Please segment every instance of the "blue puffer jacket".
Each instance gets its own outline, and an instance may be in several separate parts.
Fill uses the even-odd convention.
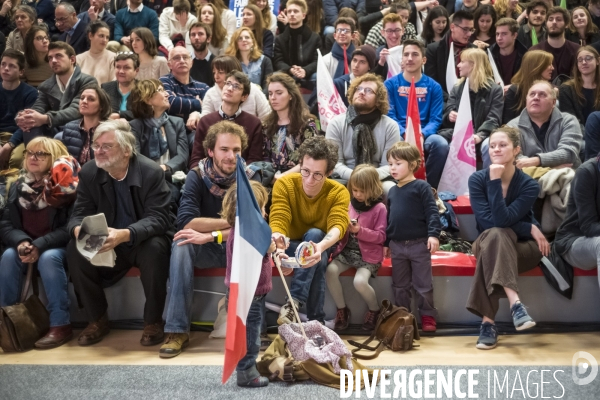
[[[64,127],[62,141],[67,148],[68,152],[75,158],[79,161],[80,154],[86,139],[87,134],[80,126],[82,119],[78,119],[67,123]],[[90,149],[90,159],[94,159],[93,150]]]
[[[366,14],[365,0],[323,0],[323,8],[325,15],[326,26],[334,26],[335,21],[338,17],[339,10],[345,7],[351,8],[356,11],[359,17]]]

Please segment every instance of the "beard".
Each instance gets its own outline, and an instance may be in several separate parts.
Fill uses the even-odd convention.
[[[369,113],[375,110],[375,104],[363,103],[356,103],[352,104],[356,111],[356,112],[361,114],[365,113]]]
[[[552,38],[558,38],[562,36],[565,32],[565,28],[563,26],[563,28],[556,31],[550,32],[552,31],[548,31],[548,36]]]
[[[206,43],[208,42],[204,42],[199,44],[192,43],[192,47],[193,47],[195,51],[200,53],[206,50],[208,44]]]

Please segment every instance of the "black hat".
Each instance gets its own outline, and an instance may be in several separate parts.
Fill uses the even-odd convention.
[[[365,57],[366,58],[369,65],[369,69],[371,70],[375,67],[376,59],[376,52],[375,48],[370,45],[364,45],[357,47],[352,54],[352,58],[356,55],[361,55]]]

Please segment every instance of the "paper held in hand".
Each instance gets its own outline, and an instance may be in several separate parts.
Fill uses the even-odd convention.
[[[108,236],[108,227],[104,214],[102,213],[96,215],[85,217],[82,221],[76,243],[77,249],[92,265],[102,267],[114,267],[116,258],[116,254],[114,250],[107,251],[102,253],[97,253],[102,247]]]

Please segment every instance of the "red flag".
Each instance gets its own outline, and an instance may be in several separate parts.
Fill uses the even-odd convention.
[[[417,99],[416,88],[413,76],[408,98],[408,104],[406,122],[405,141],[414,145],[417,147],[421,155],[421,166],[414,174],[417,179],[425,180],[426,178],[425,164],[423,146],[423,136],[421,131],[420,116]]]

